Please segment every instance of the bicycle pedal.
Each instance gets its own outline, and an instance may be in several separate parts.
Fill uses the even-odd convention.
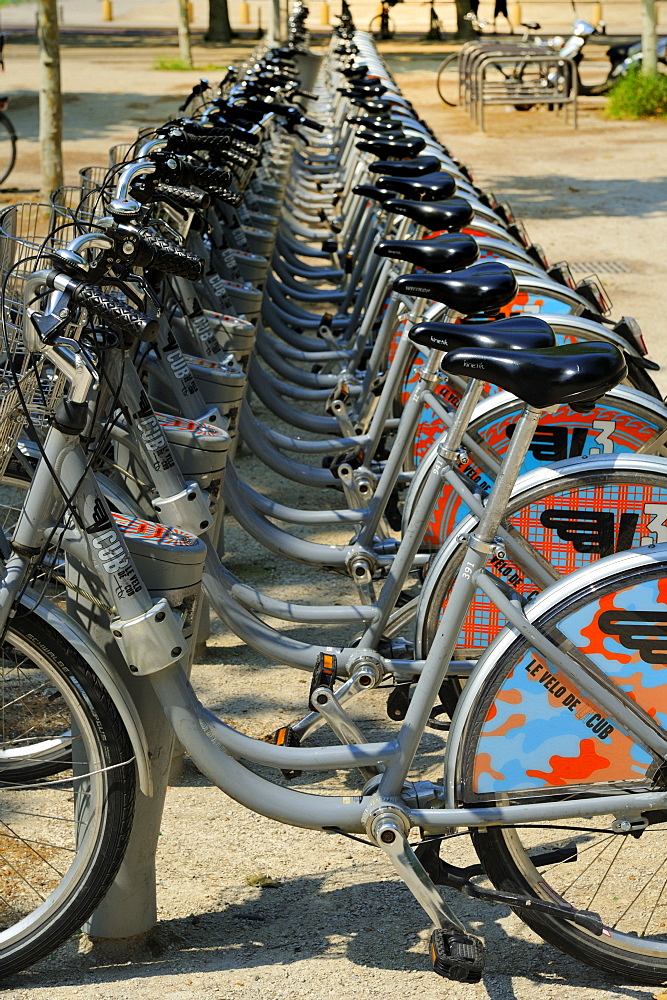
[[[363,463],[363,452],[359,449],[351,449],[334,457],[326,456],[322,461],[322,467],[329,468],[334,478],[338,479],[338,469],[343,465],[349,465],[353,470],[359,468]]]
[[[323,653],[318,654],[315,668],[313,672],[309,694],[309,705],[313,711],[317,711],[317,706],[312,704],[312,696],[315,690],[321,687],[326,687],[333,691],[337,673],[337,660],[336,655]]]
[[[396,685],[387,698],[386,709],[388,717],[395,721],[402,721],[405,717],[410,701],[410,696],[409,694],[412,682],[403,682]]]
[[[484,963],[485,947],[482,938],[457,930],[444,930],[436,927],[431,934],[429,950],[434,972],[444,978],[463,983],[476,983],[481,980]]]
[[[295,747],[300,747],[301,745],[298,735],[294,731],[291,726],[284,726],[263,738],[264,742],[271,743],[278,746]],[[303,771],[294,769],[280,769],[284,778],[289,781],[301,776]]]

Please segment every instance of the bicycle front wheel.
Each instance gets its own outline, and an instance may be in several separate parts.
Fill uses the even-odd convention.
[[[443,102],[449,106],[456,107],[459,103],[459,53],[450,53],[443,60],[438,69],[436,82],[438,94]]]
[[[17,137],[12,123],[4,113],[0,111],[0,183],[2,183],[10,174],[14,166],[16,158],[16,149]]]
[[[59,634],[35,614],[18,611],[0,647],[0,868],[3,877],[0,895],[0,976],[14,974],[51,952],[86,921],[110,887],[124,855],[133,819],[135,782],[132,750],[125,729],[110,698],[88,665]]]
[[[473,835],[473,844],[491,881],[499,889],[598,913],[604,926],[601,935],[531,907],[516,912],[540,936],[571,956],[608,974],[643,983],[663,984],[667,977],[667,810],[625,816],[620,813],[509,828],[490,827]],[[523,639],[515,639],[498,660],[493,676],[480,691],[469,723],[470,741],[462,755],[467,804],[483,805],[587,794],[615,794],[620,801],[630,793],[664,790],[664,762],[646,750],[612,718],[589,701]],[[665,556],[638,554],[630,571],[625,558],[609,560],[586,586],[569,582],[569,594],[551,605],[534,624],[556,641],[582,651],[651,716],[663,723],[667,709],[667,685],[664,646],[664,576],[667,568]]]

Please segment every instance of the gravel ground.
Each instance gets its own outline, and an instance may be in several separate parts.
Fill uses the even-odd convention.
[[[277,1000],[336,997],[348,1000],[363,996],[514,1000],[556,1000],[648,997],[657,990],[614,982],[546,946],[507,910],[456,897],[456,910],[486,939],[489,956],[483,984],[468,987],[439,980],[428,971],[426,917],[375,850],[341,838],[282,827],[240,807],[211,786],[186,759],[180,781],[168,790],[157,861],[159,924],[143,941],[92,945],[84,936],[73,939],[49,958],[5,983],[5,995],[22,1000],[64,1000],[77,995],[108,1000],[208,997]],[[493,114],[487,136],[473,134],[463,112],[444,113],[436,102],[430,50],[393,45],[388,57],[402,87],[460,158],[473,165],[480,181],[508,197],[552,260],[625,260],[631,270],[607,280],[618,315],[631,314],[640,319],[654,357],[667,350],[662,329],[665,314],[664,225],[667,200],[664,153],[665,124],[612,124],[604,122],[595,106],[585,109],[578,134],[544,112]],[[133,129],[172,111],[194,75],[153,71],[154,59],[174,53],[158,47],[125,48],[108,43],[103,49],[71,44],[64,51],[68,180],[74,182],[79,167],[104,161],[109,144],[131,137]],[[194,682],[208,703],[251,735],[262,735],[305,711],[306,675],[264,662],[234,637],[215,627],[206,656],[194,671]],[[232,524],[226,534],[230,565],[250,582],[283,599],[328,603],[350,596],[341,578],[283,562],[245,539]],[[13,113],[22,135],[19,164],[8,182],[23,194],[37,188],[35,128],[34,48],[23,44],[10,50],[7,81],[18,94]],[[359,710],[370,727],[383,720],[379,693]],[[269,482],[245,452],[241,457],[242,472],[259,485]],[[438,737],[429,737],[426,762],[437,768],[442,753]],[[213,56],[222,65],[243,53],[241,47]],[[293,487],[282,494],[295,505],[308,491]],[[277,884],[261,888],[247,883],[261,873]],[[461,840],[452,860],[464,864],[467,849]],[[198,51],[199,66],[212,60],[211,51]],[[16,200],[17,192],[4,191],[2,201]]]

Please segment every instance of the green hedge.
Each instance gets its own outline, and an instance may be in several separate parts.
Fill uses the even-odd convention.
[[[625,77],[615,84],[610,93],[606,110],[606,116],[615,119],[627,119],[634,120],[646,118],[667,118],[667,75],[660,73],[645,75],[635,68]]]

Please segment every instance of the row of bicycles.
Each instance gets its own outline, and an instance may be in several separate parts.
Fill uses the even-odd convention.
[[[661,984],[667,977],[665,842],[667,814],[665,708],[667,521],[667,416],[637,322],[612,317],[604,291],[594,278],[575,284],[566,264],[550,266],[506,205],[479,187],[398,90],[368,35],[356,31],[346,7],[316,79],[306,45],[306,7],[295,7],[288,44],[265,51],[241,73],[230,71],[217,92],[202,80],[173,119],[110,151],[110,166],[83,168],[80,185],[55,191],[51,206],[14,205],[1,212],[2,329],[0,618],[3,630],[0,723],[0,970],[5,977],[46,956],[89,918],[116,879],[134,825],[137,789],[150,798],[154,771],[134,685],[149,686],[194,765],[231,798],[281,823],[357,838],[383,854],[431,919],[431,968],[442,977],[476,983],[483,973],[484,946],[437,887],[512,908],[545,941],[618,979]],[[253,739],[206,708],[188,676],[212,617],[267,660],[307,672],[311,681],[302,716],[262,739]],[[268,595],[225,565],[224,523],[230,516],[270,553],[348,579],[350,603],[300,604]],[[274,492],[244,476],[240,440],[277,484]],[[478,855],[475,864],[455,864],[462,836]],[[308,505],[282,503],[290,491]]]

